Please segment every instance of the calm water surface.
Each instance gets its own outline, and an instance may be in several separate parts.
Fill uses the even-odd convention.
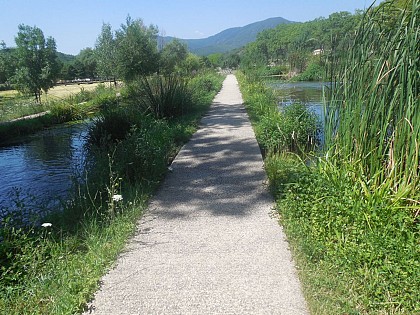
[[[65,200],[77,178],[82,174],[85,157],[84,143],[88,128],[88,122],[70,125],[64,125],[39,132],[27,138],[23,144],[0,148],[0,207],[1,213],[15,210],[19,208],[27,208],[50,209],[59,208],[60,203]]]
[[[289,105],[293,103],[301,103],[307,105],[311,110],[315,112],[322,121],[324,120],[324,95],[327,95],[330,87],[330,84],[326,82],[272,82],[268,85],[278,92],[279,102],[279,106],[285,106]]]

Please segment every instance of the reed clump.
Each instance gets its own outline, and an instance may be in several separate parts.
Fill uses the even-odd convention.
[[[420,101],[419,97],[420,83],[419,77],[420,61],[419,55],[420,43],[419,11],[420,5],[418,1],[408,1],[409,5],[403,10],[394,12],[395,22],[391,28],[383,23],[385,6],[380,10],[369,10],[364,16],[357,33],[355,43],[348,52],[345,68],[340,69],[338,80],[333,93],[326,124],[326,137],[330,155],[336,161],[359,165],[360,178],[368,178],[373,188],[387,185],[391,194],[404,198],[413,198],[418,195],[420,180],[419,156],[420,152]]]

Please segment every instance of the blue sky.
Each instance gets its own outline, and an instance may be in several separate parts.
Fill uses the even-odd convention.
[[[258,21],[273,17],[282,17],[288,20],[302,22],[312,20],[318,17],[326,17],[333,12],[346,11],[353,13],[357,9],[363,9],[372,4],[373,0],[221,0],[65,0],[0,0],[0,41],[4,40],[7,46],[14,46],[14,38],[17,33],[19,24],[24,24],[41,28],[46,36],[51,36],[56,40],[58,51],[71,54],[77,54],[82,48],[93,47],[104,22],[111,24],[114,29],[118,29],[129,13],[132,18],[141,18],[147,25],[156,24],[163,35],[185,38],[202,38],[210,36],[230,27],[243,26]]]

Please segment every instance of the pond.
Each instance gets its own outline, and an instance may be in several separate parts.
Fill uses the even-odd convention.
[[[89,123],[84,122],[76,124],[67,124],[45,130],[30,136],[21,144],[0,148],[0,218],[7,213],[21,211],[42,212],[60,208],[61,203],[65,201],[76,182],[80,179],[83,173],[86,153],[84,145]]]
[[[306,105],[311,110],[316,113],[322,124],[324,120],[325,114],[324,98],[325,99],[331,84],[327,82],[271,82],[267,84],[277,92],[280,107],[289,105],[293,103],[301,103]]]

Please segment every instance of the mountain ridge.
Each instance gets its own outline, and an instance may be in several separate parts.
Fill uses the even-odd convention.
[[[235,27],[229,28],[209,37],[200,39],[178,39],[182,42],[185,43],[190,51],[195,54],[205,56],[214,53],[224,53],[244,46],[250,42],[255,41],[259,32],[267,29],[274,28],[280,24],[285,24],[296,23],[280,17],[274,17],[259,21],[240,27]],[[175,39],[175,37],[167,36],[161,38],[165,44]]]

